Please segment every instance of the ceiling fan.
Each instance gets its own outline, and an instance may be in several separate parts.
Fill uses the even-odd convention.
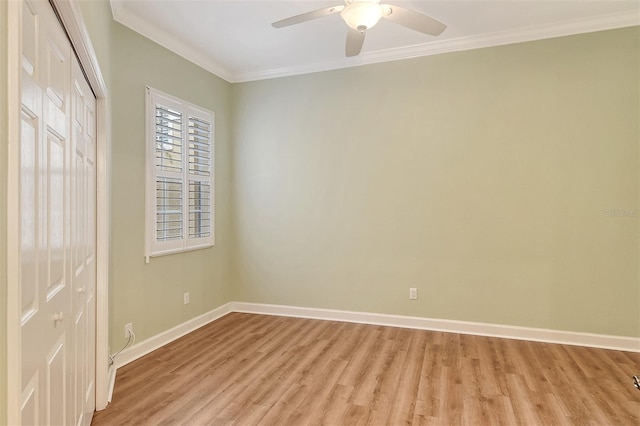
[[[272,26],[276,28],[280,28],[339,13],[349,28],[347,36],[345,53],[347,57],[357,56],[361,51],[366,31],[375,26],[380,19],[384,18],[403,26],[426,34],[436,36],[444,31],[446,25],[424,14],[396,6],[385,4],[380,4],[380,0],[345,0],[345,4],[312,11],[274,22]]]

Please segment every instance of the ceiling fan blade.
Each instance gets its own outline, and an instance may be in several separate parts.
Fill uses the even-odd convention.
[[[384,18],[403,26],[430,35],[436,36],[442,33],[446,27],[446,25],[426,15],[407,9],[391,5],[383,5],[386,10],[390,10],[390,13],[383,15]]]
[[[327,16],[341,12],[345,7],[342,5],[326,8],[317,10],[305,13],[288,18],[272,23],[272,26],[276,28],[280,28],[288,26],[305,22],[311,20]]]
[[[351,57],[359,55],[364,41],[365,35],[365,31],[361,32],[350,28],[348,30],[346,44],[346,48],[345,52],[347,57]]]

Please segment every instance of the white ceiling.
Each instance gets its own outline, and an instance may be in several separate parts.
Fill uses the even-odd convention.
[[[533,40],[636,25],[640,25],[640,0],[505,0],[501,1],[475,0],[420,1],[388,0],[382,1],[424,13],[448,25],[447,29],[437,38],[396,25],[383,19],[367,33],[361,55],[346,59],[344,52],[347,27],[338,14],[280,29],[272,28],[272,22],[298,14],[343,3],[343,1],[290,0],[286,1],[264,0],[111,0],[114,19],[230,82],[249,81],[346,67],[405,58]]]

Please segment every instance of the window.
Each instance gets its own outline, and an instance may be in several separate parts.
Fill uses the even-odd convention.
[[[214,117],[212,112],[147,87],[146,104],[146,146],[147,150],[146,165],[147,174],[146,189],[146,257],[155,256],[208,247],[214,245],[214,207],[213,186],[214,143],[213,139]]]

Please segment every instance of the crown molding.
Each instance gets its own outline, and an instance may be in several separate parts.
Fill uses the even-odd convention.
[[[111,9],[114,20],[149,39],[189,61],[227,81],[234,82],[234,77],[231,71],[226,68],[198,50],[178,39],[173,35],[161,28],[149,22],[128,10],[125,6],[123,0],[110,0]]]
[[[529,27],[444,40],[402,47],[362,53],[359,56],[338,61],[316,63],[316,64],[255,71],[235,74],[234,82],[244,82],[291,76],[358,66],[440,54],[445,53],[470,50],[533,41],[580,34],[636,26],[640,25],[640,15],[634,11],[622,13],[606,15],[593,18],[569,21]]]
[[[640,25],[640,14],[634,11],[612,14],[503,31],[436,41],[420,44],[363,53],[356,57],[304,65],[279,68],[233,72],[206,55],[174,37],[163,29],[130,12],[124,5],[123,0],[110,0],[113,19],[199,66],[231,83],[246,82],[305,74],[426,56],[525,42]]]

